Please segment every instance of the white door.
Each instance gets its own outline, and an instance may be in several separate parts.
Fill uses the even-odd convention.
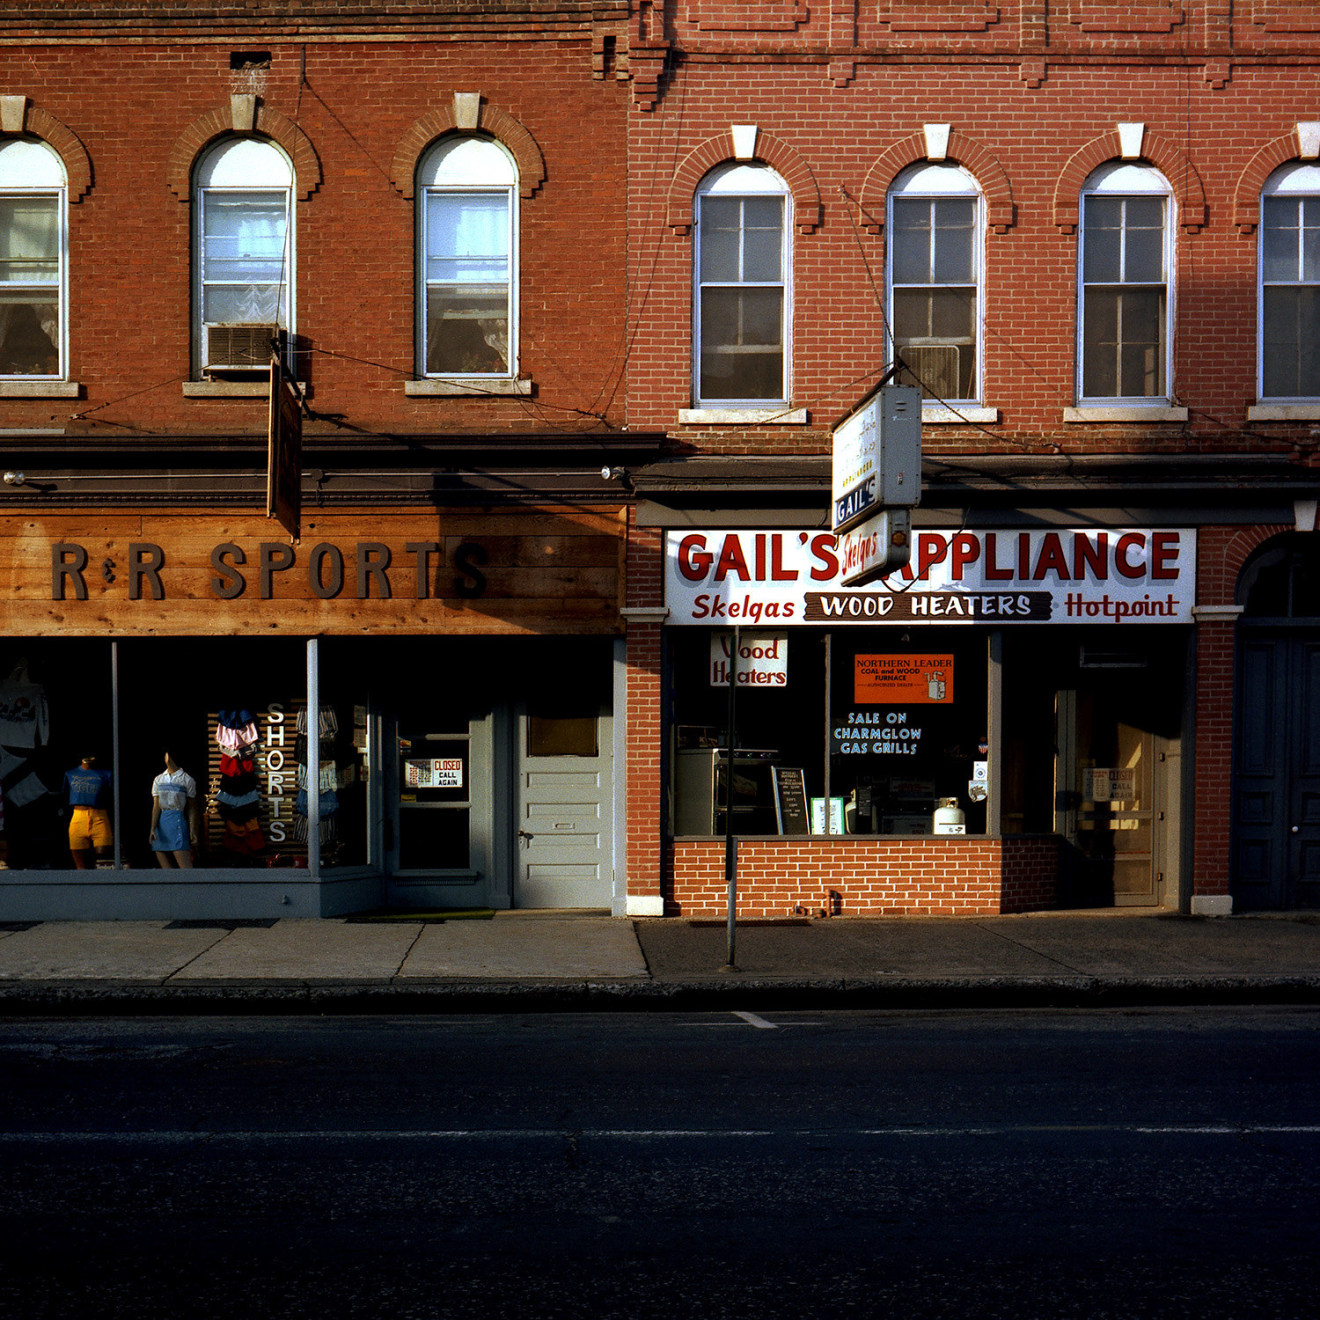
[[[612,765],[609,715],[601,708],[593,712],[528,709],[520,720],[519,777],[519,819],[514,907],[522,908],[610,908],[612,893]]]

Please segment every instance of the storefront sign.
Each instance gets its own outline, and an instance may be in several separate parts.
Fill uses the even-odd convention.
[[[924,729],[908,723],[908,712],[904,710],[877,711],[872,709],[855,710],[847,712],[831,725],[831,751],[843,755],[917,755]]]
[[[786,633],[740,632],[736,672],[738,685],[752,687],[786,687],[788,679],[787,670],[788,637]],[[710,686],[728,686],[734,635],[731,631],[712,634],[710,645]]]
[[[1115,528],[913,532],[912,562],[867,588],[846,588],[838,538],[831,533],[787,530],[687,531],[667,533],[665,586],[670,625],[727,626],[734,624],[1001,624],[1035,622],[1111,625],[1117,623],[1191,623],[1194,599],[1196,535],[1191,529]]]
[[[950,654],[920,654],[874,655],[855,655],[854,699],[858,704],[869,703],[889,705],[952,703],[954,694],[954,656]]]
[[[226,515],[167,509],[131,512],[91,509],[81,513],[0,518],[0,564],[9,585],[0,606],[0,631],[12,635],[251,635],[285,631],[307,636],[368,633],[621,633],[622,523],[615,510],[444,511],[303,512],[301,543],[273,538],[274,525],[258,514]]]
[[[407,786],[419,788],[462,788],[464,779],[464,764],[461,758],[408,759],[405,764],[405,779]]]

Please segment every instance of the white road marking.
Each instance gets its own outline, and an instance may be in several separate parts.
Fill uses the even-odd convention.
[[[0,1148],[31,1146],[156,1144],[160,1145],[203,1144],[238,1141],[251,1143],[352,1141],[356,1142],[425,1141],[606,1139],[631,1140],[806,1138],[823,1139],[917,1137],[948,1139],[1024,1135],[1108,1134],[1139,1136],[1221,1136],[1320,1135],[1320,1124],[1249,1124],[1239,1125],[1197,1124],[1158,1126],[1131,1124],[1006,1124],[997,1126],[776,1129],[606,1129],[510,1128],[327,1130],[271,1130],[41,1131],[0,1133]]]
[[[742,1019],[751,1025],[759,1029],[777,1029],[776,1025],[757,1015],[748,1011],[734,1010],[734,1016]]]

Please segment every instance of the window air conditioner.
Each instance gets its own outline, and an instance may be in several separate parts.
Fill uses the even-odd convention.
[[[271,359],[271,341],[279,335],[279,326],[254,324],[228,325],[206,325],[206,370],[237,370],[252,371],[267,367]]]
[[[959,349],[957,345],[947,344],[943,345],[909,345],[902,348],[900,354],[904,362],[927,396],[939,399],[956,399],[962,396],[959,381]]]

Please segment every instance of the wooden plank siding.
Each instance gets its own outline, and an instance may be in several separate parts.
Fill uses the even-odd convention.
[[[625,522],[620,508],[594,510],[535,509],[512,513],[340,511],[304,518],[302,538],[295,546],[274,521],[189,510],[88,511],[0,519],[0,633],[12,636],[248,636],[277,631],[305,635],[420,634],[611,634],[621,632]]]

